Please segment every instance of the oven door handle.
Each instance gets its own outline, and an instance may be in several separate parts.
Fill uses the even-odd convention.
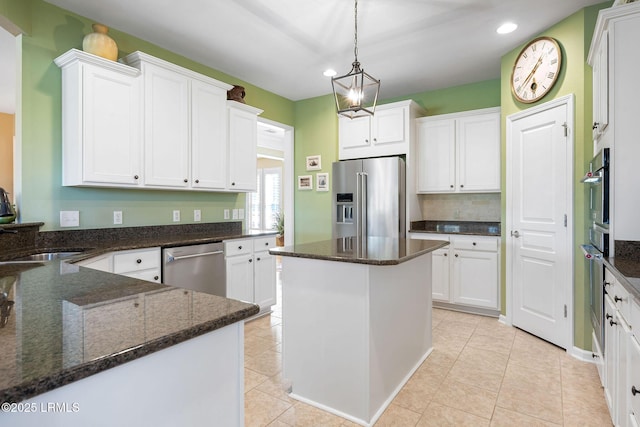
[[[591,260],[602,261],[603,257],[601,253],[592,245],[581,245],[581,248],[584,255],[586,259]]]

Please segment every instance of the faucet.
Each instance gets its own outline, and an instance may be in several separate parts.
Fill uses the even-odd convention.
[[[0,234],[9,234],[9,233],[13,234],[17,234],[19,232],[16,230],[9,230],[2,228],[0,228]]]

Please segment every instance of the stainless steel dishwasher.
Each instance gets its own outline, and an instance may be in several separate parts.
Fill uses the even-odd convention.
[[[221,296],[226,296],[226,273],[223,249],[223,242],[217,243],[165,248],[162,252],[163,260],[163,283],[170,285]]]

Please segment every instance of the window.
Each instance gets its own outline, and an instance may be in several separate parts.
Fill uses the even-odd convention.
[[[247,198],[247,211],[249,215],[248,221],[250,229],[273,229],[276,220],[275,215],[282,210],[282,167],[265,168],[257,170],[257,192],[250,193]]]

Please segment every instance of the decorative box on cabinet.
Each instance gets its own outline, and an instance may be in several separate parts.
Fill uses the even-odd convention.
[[[497,315],[499,307],[499,282],[498,278],[499,264],[499,238],[490,236],[452,235],[430,233],[410,233],[410,238],[414,239],[435,240],[445,240],[450,242],[449,246],[432,252],[432,295],[435,306],[455,308],[460,310],[484,314]]]
[[[417,132],[417,193],[424,193],[496,192],[500,192],[500,108],[491,108],[422,118],[416,120]]]
[[[387,104],[377,105],[374,116],[351,119],[344,117],[339,118],[339,160],[348,159],[406,154],[410,152],[411,141],[414,137],[413,126],[413,120],[425,114],[424,110],[413,101],[409,100]]]
[[[268,311],[276,302],[276,282],[275,257],[268,253],[269,249],[276,246],[274,236],[258,237],[251,239],[237,239],[224,242],[227,279],[227,297],[255,303],[260,305],[261,312]]]
[[[140,71],[134,68],[74,49],[58,57],[54,61],[62,70],[62,186],[138,187],[142,183],[141,151],[141,103]]]

